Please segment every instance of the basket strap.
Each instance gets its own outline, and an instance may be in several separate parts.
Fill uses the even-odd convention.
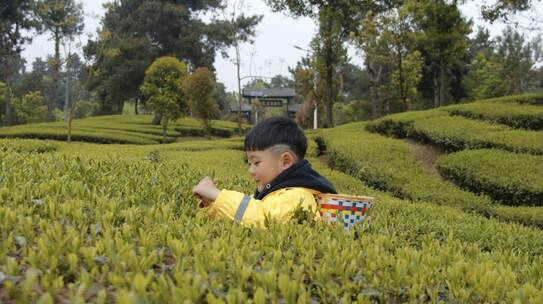
[[[234,221],[241,221],[250,201],[250,197],[246,194],[245,194],[238,208],[234,217]]]

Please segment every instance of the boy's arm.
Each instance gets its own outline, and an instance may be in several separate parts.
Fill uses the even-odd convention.
[[[237,221],[246,226],[263,226],[266,216],[268,216],[282,223],[288,221],[293,215],[299,205],[306,210],[317,210],[317,205],[312,193],[302,188],[288,188],[278,190],[268,195],[267,200],[257,200],[246,194],[234,191],[226,190],[222,190],[215,201],[209,207],[205,208],[210,217],[216,219],[225,218]]]

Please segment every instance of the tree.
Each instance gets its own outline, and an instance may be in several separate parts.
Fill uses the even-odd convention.
[[[290,88],[294,87],[294,81],[291,79],[282,75],[276,75],[270,79],[269,86],[272,88]]]
[[[220,10],[223,5],[222,1],[216,0],[179,1],[143,0],[126,0],[107,3],[105,15],[102,19],[102,26],[97,37],[88,41],[85,51],[88,61],[92,63],[90,70],[88,88],[96,92],[101,104],[101,113],[121,113],[124,101],[133,98],[137,100],[140,94],[139,90],[146,70],[155,59],[162,56],[173,56],[185,62],[192,68],[200,66],[213,70],[213,64],[216,53],[224,50],[233,44],[228,28],[230,21],[213,18],[208,23],[201,20],[205,13]],[[241,17],[239,28],[249,31],[254,27],[251,17]]]
[[[265,2],[271,7],[273,11],[288,11],[295,16],[306,16],[318,20],[319,24],[319,39],[323,39],[320,48],[320,67],[324,73],[319,73],[321,87],[320,92],[325,95],[326,101],[327,124],[330,128],[334,125],[333,118],[333,105],[337,96],[337,79],[335,76],[338,60],[344,56],[345,44],[351,32],[358,31],[359,21],[369,11],[379,12],[394,6],[396,1],[339,1],[317,0],[266,0]],[[315,45],[321,42],[316,40]],[[314,55],[319,55],[316,51]]]
[[[45,120],[47,113],[47,108],[44,101],[44,98],[38,90],[34,92],[30,92],[21,98],[14,98],[14,112],[17,124],[41,122]]]
[[[243,89],[246,89],[261,90],[270,88],[270,86],[265,80],[258,78],[256,78],[246,83],[243,87]]]
[[[356,44],[362,51],[365,55],[364,63],[368,74],[369,88],[369,93],[371,108],[372,118],[377,118],[382,115],[383,101],[386,98],[380,93],[382,92],[385,85],[385,74],[391,63],[390,58],[391,46],[388,40],[384,38],[385,34],[382,30],[378,21],[378,17],[373,12],[369,12],[361,21],[361,26],[360,31],[351,35]]]
[[[465,80],[465,84],[467,88],[470,98],[476,100],[502,96],[506,95],[507,82],[504,78],[504,68],[498,61],[496,56],[492,54],[486,54],[484,50],[481,50],[472,62],[469,72]]]
[[[367,71],[358,66],[347,62],[339,66],[339,72],[341,76],[340,92],[341,102],[349,102],[353,100],[363,99],[367,99],[368,97],[369,86],[367,78]]]
[[[311,45],[314,51],[316,58],[316,68],[318,72],[318,81],[317,100],[325,100],[326,114],[326,123],[327,127],[334,127],[333,107],[338,98],[339,90],[338,68],[340,64],[347,62],[347,55],[343,37],[341,34],[342,30],[340,16],[333,12],[332,8],[326,7],[321,10],[319,17],[319,28],[317,36],[314,38]]]
[[[82,33],[84,27],[83,18],[83,13],[82,4],[78,3],[74,0],[38,0],[36,5],[40,22],[43,26],[43,30],[49,32],[52,36],[54,43],[54,56],[51,64],[52,68],[53,81],[54,85],[58,87],[58,83],[60,80],[60,74],[62,65],[60,55],[60,45],[62,40],[66,38],[70,39]],[[48,120],[53,120],[54,100],[54,96],[50,96],[47,103],[48,109]]]
[[[33,8],[34,0],[9,0],[3,1],[0,7],[0,81],[3,81],[7,87],[11,90],[11,77],[17,70],[15,63],[18,59],[25,43],[31,41],[30,30],[40,26],[36,23]],[[12,123],[11,94],[7,94],[2,108],[0,112],[4,111],[4,124],[9,125]],[[28,31],[29,34],[23,35],[24,31]]]
[[[168,56],[157,58],[145,72],[144,82],[141,88],[143,98],[146,100],[146,106],[156,114],[161,115],[162,119],[161,123],[163,128],[163,143],[166,143],[166,134],[169,122],[177,119],[186,113],[187,105],[186,96],[182,86],[182,83],[187,75],[187,66],[174,57]]]
[[[508,16],[515,13],[528,10],[534,3],[539,1],[523,0],[496,0],[493,4],[489,5],[484,4],[481,8],[481,12],[484,19],[492,22],[496,20],[501,19],[507,20]]]
[[[215,85],[213,74],[206,68],[198,68],[190,75],[185,79],[184,84],[185,91],[188,98],[188,101],[192,114],[202,121],[207,134],[210,135],[212,124],[211,126],[212,119],[216,117],[218,110],[217,104],[213,98],[213,93]]]
[[[501,36],[497,37],[496,54],[498,61],[503,68],[503,75],[506,82],[506,94],[517,94],[529,91],[534,85],[534,80],[535,73],[532,69],[535,63],[539,61],[541,57],[541,42],[540,38],[536,38],[531,42],[526,42],[523,35],[515,31],[511,27],[507,27],[503,32]]]
[[[395,92],[397,92],[401,100],[406,111],[410,111],[413,97],[417,95],[417,86],[421,78],[422,72],[422,57],[419,51],[414,51],[405,55],[398,55],[397,68],[392,74],[392,78],[391,85]]]
[[[456,2],[449,3],[443,0],[426,0],[422,1],[413,1],[407,2],[407,6],[412,16],[415,27],[416,38],[419,50],[427,62],[426,70],[429,74],[433,82],[434,107],[438,107],[444,104],[447,96],[447,86],[448,76],[454,64],[461,62],[467,52],[469,39],[467,35],[471,32],[471,23],[465,20],[458,8]]]

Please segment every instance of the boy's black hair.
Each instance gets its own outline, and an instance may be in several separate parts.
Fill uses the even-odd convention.
[[[264,150],[278,144],[284,144],[289,146],[295,154],[299,160],[303,160],[307,150],[307,139],[303,131],[292,119],[285,117],[272,117],[262,121],[252,128],[245,138],[244,145],[245,151],[251,151]]]

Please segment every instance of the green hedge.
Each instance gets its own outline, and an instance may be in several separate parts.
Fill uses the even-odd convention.
[[[193,302],[268,303],[284,302],[289,303],[415,302],[486,303],[523,301],[537,303],[543,300],[543,236],[541,231],[460,212],[456,209],[424,203],[413,204],[381,193],[373,193],[354,178],[327,169],[314,162],[316,168],[331,179],[342,192],[375,195],[376,201],[371,229],[357,238],[326,225],[309,223],[301,225],[294,220],[284,225],[271,223],[267,229],[247,229],[229,221],[211,222],[199,212],[190,190],[210,164],[217,169],[217,177],[224,187],[248,192],[254,189],[238,151],[185,152],[167,161],[145,161],[123,157],[102,159],[102,148],[88,149],[89,145],[81,145],[83,158],[69,155],[0,153],[0,178],[6,183],[0,184],[0,271],[3,275],[1,301],[28,303],[68,302],[167,303]]]
[[[472,120],[457,116],[446,116],[444,117],[436,117],[415,121],[413,124],[413,136],[420,140],[434,143],[448,150],[455,151],[462,150],[468,148],[497,148],[515,152],[521,152],[535,154],[543,154],[543,131],[538,131],[520,130],[512,129],[504,125],[497,125],[480,121]]]
[[[530,93],[532,94],[527,94],[507,96],[487,99],[478,101],[479,102],[486,102],[497,103],[495,102],[508,103],[528,104],[537,105],[543,105],[543,94],[541,93]]]
[[[456,105],[440,108],[446,111],[453,115],[458,115],[473,119],[489,121],[510,126],[516,128],[536,130],[539,130],[543,129],[543,107],[534,105],[521,105],[509,103],[485,102],[475,102],[475,103]]]
[[[153,144],[162,143],[163,138],[161,125],[155,125],[151,124],[152,116],[148,115],[116,115],[112,116],[100,116],[74,120],[72,126],[72,140],[96,143]],[[65,122],[61,121],[47,123],[31,124],[0,128],[0,137],[8,137],[67,140],[67,126]],[[202,124],[198,120],[191,118],[183,118],[171,123],[167,131],[166,142],[173,142],[182,137],[201,137],[206,136]],[[232,137],[237,130],[237,124],[225,121],[213,121],[213,126],[211,132],[211,136],[226,137]],[[243,124],[244,131],[249,127]]]
[[[30,152],[43,153],[55,151],[57,150],[58,146],[57,144],[49,141],[41,141],[21,139],[11,139],[7,138],[1,139],[0,137],[0,151]]]
[[[81,141],[94,143],[107,144],[119,143],[120,144],[155,144],[159,142],[159,137],[146,134],[135,134],[130,132],[126,132],[114,130],[88,130],[72,129],[71,139],[74,141]],[[67,141],[67,133],[66,129],[54,128],[42,128],[35,126],[19,126],[16,128],[5,128],[0,130],[0,137],[11,138],[44,139],[49,139],[63,141]]]
[[[520,154],[497,150],[468,150],[448,155],[439,159],[438,164],[438,169],[441,175],[457,184],[474,192],[487,194],[494,199],[508,205],[543,205],[543,156]]]
[[[391,136],[412,138],[424,142],[435,144],[449,151],[457,151],[469,148],[497,148],[515,152],[522,152],[534,154],[543,154],[543,131],[517,130],[504,125],[500,125],[469,119],[459,116],[447,116],[444,111],[430,110],[419,112],[408,112],[387,116],[372,122],[367,126],[367,130]]]
[[[446,113],[438,110],[424,110],[422,111],[412,111],[388,115],[371,122],[366,125],[367,130],[389,136],[400,137],[398,138],[412,137],[414,133],[412,127],[414,122],[423,119],[435,117],[443,117],[447,115]]]
[[[527,214],[524,209],[517,212],[516,207],[496,206],[489,197],[476,195],[471,192],[465,191],[450,183],[442,180],[437,176],[431,174],[422,169],[421,164],[415,160],[408,144],[400,140],[388,138],[379,135],[366,132],[364,123],[356,123],[322,131],[318,140],[321,150],[325,150],[330,163],[337,168],[361,180],[372,187],[388,192],[397,197],[449,206],[491,217],[496,217],[504,221],[515,221],[527,225],[543,228],[543,208],[537,207],[532,207],[532,214]]]

